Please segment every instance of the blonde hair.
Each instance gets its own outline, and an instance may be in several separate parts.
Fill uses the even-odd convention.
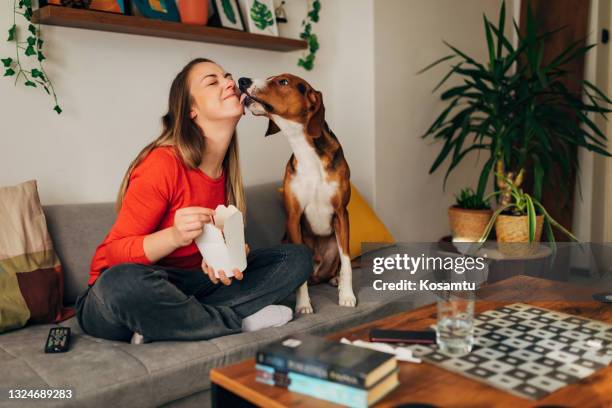
[[[163,129],[160,136],[142,149],[128,167],[120,186],[115,206],[115,211],[119,212],[128,187],[131,174],[135,167],[154,149],[161,146],[173,146],[176,154],[186,166],[192,169],[198,168],[202,161],[202,157],[205,141],[201,128],[191,119],[190,114],[192,99],[188,87],[188,76],[192,67],[199,63],[206,62],[215,62],[204,58],[198,58],[189,62],[177,75],[173,81],[170,90],[168,111],[162,118]],[[246,203],[239,162],[239,152],[237,136],[234,132],[223,161],[222,165],[225,176],[225,189],[227,202],[236,206],[246,216]]]

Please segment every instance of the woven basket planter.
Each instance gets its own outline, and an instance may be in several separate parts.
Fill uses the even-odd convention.
[[[534,242],[529,243],[528,216],[499,215],[496,220],[495,225],[498,247],[501,252],[507,255],[518,256],[526,256],[535,253],[538,249],[542,234],[544,216],[540,215],[536,216],[536,230]]]
[[[466,242],[477,242],[483,233],[492,215],[492,210],[481,210],[463,209],[455,206],[451,206],[448,211],[450,228],[454,239]]]

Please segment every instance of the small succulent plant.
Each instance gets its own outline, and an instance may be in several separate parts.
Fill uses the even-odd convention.
[[[456,199],[456,206],[463,209],[481,210],[486,209],[490,209],[490,205],[488,200],[484,199],[482,195],[476,194],[472,188],[463,188],[458,195],[455,195]]]

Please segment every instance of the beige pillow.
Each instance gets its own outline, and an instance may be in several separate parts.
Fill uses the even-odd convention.
[[[63,274],[60,262],[54,250],[40,202],[35,179],[14,186],[0,187],[0,333],[12,329],[21,327],[28,323],[45,323],[56,322],[72,315],[74,311],[62,308],[63,290]]]

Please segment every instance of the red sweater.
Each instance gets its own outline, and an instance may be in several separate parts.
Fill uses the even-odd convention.
[[[173,225],[175,212],[180,208],[196,206],[215,209],[219,204],[225,204],[225,175],[214,180],[198,169],[191,169],[184,165],[171,146],[157,147],[132,171],[128,187],[115,223],[102,243],[97,247],[91,265],[88,284],[92,284],[105,269],[121,263],[137,263],[150,265],[151,261],[144,254],[143,241],[145,236]],[[155,264],[187,269],[199,268],[203,258],[194,242],[189,245],[178,249]]]

